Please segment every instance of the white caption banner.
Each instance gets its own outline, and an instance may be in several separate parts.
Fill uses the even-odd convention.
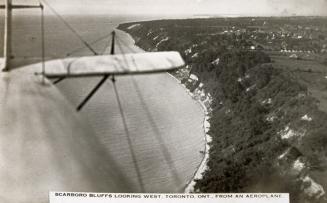
[[[283,193],[243,193],[221,194],[153,194],[123,193],[91,193],[69,192],[50,192],[49,196],[50,198],[50,203],[289,203],[289,194]]]

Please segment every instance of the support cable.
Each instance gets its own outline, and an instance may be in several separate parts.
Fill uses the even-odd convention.
[[[81,103],[78,105],[77,110],[78,111],[80,111],[84,106],[91,98],[98,90],[103,84],[107,79],[109,76],[110,75],[105,75],[102,79],[94,88]]]
[[[130,152],[134,166],[135,166],[135,170],[139,184],[141,192],[145,193],[145,188],[140,169],[136,156],[132,143],[132,141],[130,133],[127,125],[127,121],[124,113],[122,104],[120,98],[120,97],[116,83],[116,80],[114,76],[113,75],[111,79],[114,89],[114,91],[115,95],[122,121],[125,133],[127,140],[129,146]],[[118,40],[117,39],[117,44],[120,50],[124,60],[127,65],[127,60],[125,56],[124,52]],[[112,40],[111,50],[111,54],[114,54],[114,37]]]
[[[167,147],[166,146],[162,137],[159,129],[148,108],[137,83],[133,76],[131,78],[133,85],[136,89],[137,94],[140,99],[142,105],[151,124],[154,131],[155,137],[158,142],[163,144],[164,145],[160,145],[161,152],[162,152],[165,160],[170,170],[171,175],[173,180],[176,185],[180,185],[182,181],[181,180],[178,174],[176,167]],[[119,106],[122,119],[123,123],[130,147],[133,160],[136,170],[140,186],[141,186],[141,190],[145,190],[142,180],[142,179],[137,163],[136,157],[135,157],[133,149],[131,145],[132,144],[130,139],[129,132],[127,126],[125,117],[123,111],[122,105],[120,101],[119,93],[115,83],[115,79],[113,77],[112,80],[117,100]],[[125,64],[126,62],[126,66],[128,65],[128,61],[125,55],[126,54],[122,46],[122,45],[131,51],[129,52],[132,53],[138,53],[137,51],[133,49],[123,40],[119,37],[117,35],[117,45],[123,57]],[[135,66],[137,68],[136,63]]]
[[[117,43],[117,45],[120,51],[124,61],[126,67],[128,67],[129,62],[128,61],[126,57],[126,55],[121,45],[121,41],[122,42],[118,37],[117,40],[118,38]],[[128,68],[125,68],[123,65],[122,68],[126,71],[128,71]],[[136,63],[134,62],[136,61],[131,61],[136,64],[133,65],[135,65],[136,69],[138,69]],[[129,48],[129,47],[125,45],[125,46]]]
[[[59,78],[54,81],[53,80],[53,84],[56,84],[60,82],[65,79],[65,77],[61,77]]]
[[[110,46],[111,43],[112,45],[112,39],[110,38],[112,35],[112,33],[110,33],[110,37],[109,35],[108,40],[105,46],[104,45],[104,50],[102,51],[102,55],[105,55],[108,47]]]
[[[132,51],[129,53],[137,53],[137,51],[136,51],[130,47],[127,43],[118,36],[116,38],[118,43],[119,42],[120,43],[129,50]],[[123,53],[124,52],[121,48],[121,52]]]
[[[48,0],[41,0],[44,4],[48,6],[51,11],[65,24],[63,25],[66,25],[79,40],[95,55],[98,55],[98,53],[90,46],[88,42],[84,40],[74,28],[59,14],[47,1]]]
[[[86,97],[78,106],[77,109],[77,111],[80,111],[91,98],[98,90],[106,81],[108,79],[109,75],[104,75],[100,82],[98,83]],[[115,51],[114,46],[114,42],[115,34],[116,33],[112,32],[112,36],[111,51],[111,55],[113,55]],[[114,75],[113,77],[113,82],[114,80]]]
[[[117,89],[115,77],[112,77],[111,80],[113,84],[115,96],[116,96],[116,100],[118,105],[121,116],[125,133],[127,137],[127,140],[129,147],[133,163],[134,164],[136,173],[140,188],[141,192],[144,193],[145,191],[145,187],[142,178],[140,168],[138,164],[135,152],[133,147],[132,142],[128,128],[126,118],[123,109],[119,94]]]
[[[45,35],[44,18],[44,6],[40,3],[42,2],[39,2],[41,9],[41,42],[42,40],[41,44],[42,48],[41,47],[42,53],[42,82],[44,85],[45,81]]]
[[[109,37],[111,37],[111,33],[107,34],[106,35],[99,38],[91,42],[88,43],[91,45],[95,44],[103,40],[105,40]],[[71,51],[66,54],[66,56],[69,56],[75,53],[84,49],[86,47],[82,46],[84,47],[80,47]],[[110,43],[110,38],[108,41],[108,45],[107,43],[104,47],[104,51],[102,51],[103,55],[105,52],[105,51],[109,45]]]

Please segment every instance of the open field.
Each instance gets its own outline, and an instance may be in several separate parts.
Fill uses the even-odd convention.
[[[272,55],[271,57],[274,63],[274,67],[279,68],[292,72],[292,75],[298,79],[298,81],[308,87],[308,89],[312,96],[318,100],[318,106],[321,111],[327,112],[327,66],[322,64],[316,60],[300,60],[292,59],[287,56],[278,55]]]
[[[273,56],[274,63],[275,67],[285,69],[283,70],[291,71],[293,76],[297,78],[299,82],[305,85],[308,89],[309,94],[315,98],[317,102],[318,109],[326,113],[327,111],[327,66],[320,63],[316,60],[300,60],[290,59],[289,57],[281,56]],[[320,177],[326,177],[326,170],[314,170],[311,174],[313,178],[320,181],[322,185],[326,186],[327,182],[325,178]],[[327,168],[327,165],[323,165],[319,168]],[[318,166],[312,166],[314,168]]]

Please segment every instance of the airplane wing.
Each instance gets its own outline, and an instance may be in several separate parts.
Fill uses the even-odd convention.
[[[118,75],[125,75],[144,74],[164,72],[178,68],[184,65],[184,61],[178,52],[172,51],[168,52],[150,52],[119,55],[109,55],[93,56],[59,59],[45,62],[45,68],[44,75],[49,78],[87,77],[91,76]]]

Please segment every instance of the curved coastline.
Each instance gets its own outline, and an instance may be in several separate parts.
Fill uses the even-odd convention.
[[[210,117],[208,115],[208,110],[204,103],[199,99],[195,99],[193,98],[191,93],[190,92],[186,87],[182,85],[180,80],[179,80],[171,74],[167,73],[167,74],[175,80],[185,91],[190,97],[190,99],[194,100],[198,101],[196,102],[201,106],[204,115],[203,122],[204,140],[205,140],[203,153],[204,155],[201,161],[197,167],[191,179],[187,181],[187,183],[183,191],[186,193],[190,193],[194,191],[195,180],[200,178],[202,177],[202,173],[207,169],[207,162],[209,158],[209,152],[210,148],[209,143],[211,141],[211,137],[208,135],[209,127],[210,129],[210,124],[208,121]],[[144,50],[137,46],[135,41],[133,37],[128,33],[124,31],[117,28],[115,29],[118,30],[128,36],[132,41],[132,42],[137,49],[143,52],[144,52]]]
[[[207,162],[209,158],[209,153],[210,147],[209,143],[210,143],[212,138],[211,137],[208,133],[208,132],[210,128],[210,124],[208,120],[210,119],[209,114],[208,108],[205,105],[200,99],[196,99],[196,100],[201,107],[202,107],[204,115],[203,124],[204,138],[205,142],[204,151],[203,149],[204,155],[202,161],[201,161],[193,175],[192,179],[190,179],[184,189],[184,193],[190,193],[194,192],[194,187],[196,183],[195,180],[197,179],[201,179],[202,177],[203,171],[204,173],[207,168]],[[182,82],[172,75],[168,73],[171,77],[175,79],[184,89],[192,99],[194,99],[192,94],[190,92],[185,86],[180,83]]]
[[[202,160],[195,173],[194,174],[193,178],[191,179],[187,185],[184,190],[185,193],[190,193],[194,192],[194,187],[196,183],[195,181],[196,179],[200,179],[203,177],[203,173],[207,170],[207,163],[209,159],[209,153],[210,147],[209,143],[210,143],[212,138],[211,137],[208,133],[210,126],[209,120],[210,118],[208,115],[208,111],[203,102],[199,100],[198,101],[204,110],[205,118],[204,116],[203,126],[205,134],[205,140],[204,155]]]

